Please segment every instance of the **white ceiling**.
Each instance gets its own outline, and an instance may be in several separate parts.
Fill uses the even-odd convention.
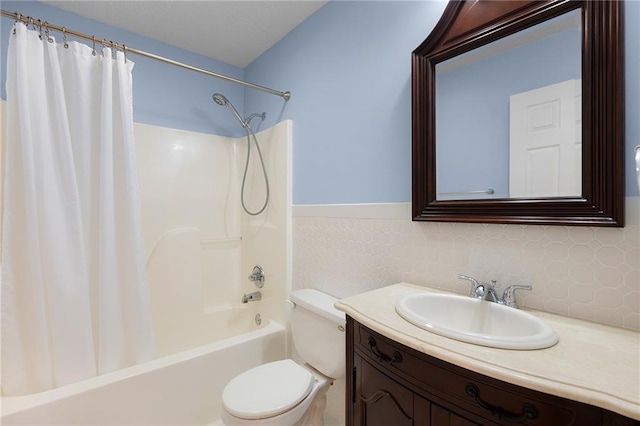
[[[45,0],[44,3],[62,9],[178,47],[243,68],[279,41],[288,33],[308,17],[326,4],[328,0],[219,0],[197,1],[186,0],[166,1],[106,1],[102,0],[80,1]]]

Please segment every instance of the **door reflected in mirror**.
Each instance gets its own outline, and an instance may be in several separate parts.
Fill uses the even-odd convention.
[[[580,197],[582,192],[582,40],[581,12],[579,8],[481,47],[436,64],[435,77],[436,200],[447,200],[561,197]]]

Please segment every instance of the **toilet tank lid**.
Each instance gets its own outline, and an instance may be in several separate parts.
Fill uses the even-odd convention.
[[[345,324],[345,314],[334,307],[334,304],[338,299],[314,289],[302,289],[293,291],[291,292],[290,298],[291,302],[302,307],[335,323],[344,326]]]

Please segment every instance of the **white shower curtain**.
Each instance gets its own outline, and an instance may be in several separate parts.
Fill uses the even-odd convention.
[[[7,136],[4,205],[2,281],[2,395],[28,394],[75,382],[153,358],[154,343],[144,261],[133,135],[132,108],[132,64],[119,50],[114,60],[108,47],[94,55],[91,47],[72,41],[67,47],[40,39],[39,33],[18,22],[10,40],[7,64]]]

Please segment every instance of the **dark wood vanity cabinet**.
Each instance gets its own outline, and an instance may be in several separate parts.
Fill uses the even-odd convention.
[[[437,426],[503,425],[588,426],[621,426],[640,425],[639,422],[597,407],[523,388],[482,375],[451,364],[404,346],[375,332],[347,316],[347,398],[347,425],[390,426],[432,425]]]

